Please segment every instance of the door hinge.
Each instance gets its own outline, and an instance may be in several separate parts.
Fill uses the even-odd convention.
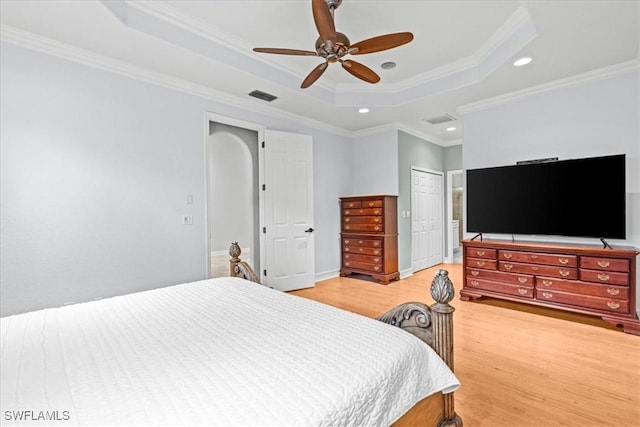
[[[266,278],[267,274],[267,270],[265,268],[263,271],[263,274]]]
[[[266,234],[266,227],[263,227],[262,231],[264,231],[262,232]]]
[[[262,141],[261,146],[263,148],[265,148],[265,141]]]
[[[266,185],[264,184],[262,184],[262,191],[265,191],[266,189]]]

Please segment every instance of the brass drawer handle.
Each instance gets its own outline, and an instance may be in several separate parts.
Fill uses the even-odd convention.
[[[519,287],[518,289],[518,293],[522,295],[528,294],[526,293],[528,292],[526,288]]]
[[[598,264],[600,267],[605,268],[610,266],[610,262],[607,260],[598,260],[597,264]]]
[[[478,276],[479,274],[480,273],[476,270],[471,270],[471,275],[474,276]]]
[[[483,256],[485,255],[485,251],[476,251],[477,255],[479,256]]]
[[[374,247],[379,247],[380,246],[380,242],[374,242]]]
[[[568,264],[569,260],[568,258],[558,258],[558,260],[561,264],[566,265],[564,264]]]
[[[374,270],[377,271],[381,270],[380,269],[380,267],[378,266],[374,266]]]
[[[345,229],[348,229],[346,230],[350,229],[350,226],[349,225],[345,225]]]
[[[380,251],[379,250],[375,250],[373,251],[374,255],[379,255],[380,253]]]
[[[612,309],[618,309],[620,306],[620,304],[614,301],[609,301],[608,303],[607,301],[607,306]]]
[[[380,227],[379,226],[375,226],[374,229],[375,231],[379,231],[380,229]]]
[[[608,281],[610,278],[611,277],[607,274],[602,273],[598,274],[598,279],[602,281]]]
[[[380,258],[374,258],[374,262],[378,263],[379,261],[380,263]]]
[[[350,210],[345,210],[344,213],[346,215],[350,215]]]
[[[360,214],[364,213],[363,209],[360,209],[359,212]]]
[[[357,249],[360,251],[358,252],[362,252],[365,250],[362,248]]]
[[[348,245],[350,242],[350,240],[344,240],[344,243]]]
[[[529,257],[531,257],[531,259],[536,259],[539,257],[537,255],[533,254]]]
[[[566,270],[559,270],[559,274],[564,277],[566,277],[570,275],[570,271]]]
[[[350,252],[350,248],[349,247],[345,247],[344,250],[346,252]]]
[[[355,203],[349,203],[348,205],[350,208],[355,206]]]
[[[531,266],[531,270],[534,271],[538,271],[539,269],[539,267],[535,266]]]
[[[349,259],[350,257],[351,256],[347,254],[346,256],[345,254],[345,259]]]
[[[544,298],[549,299],[553,298],[553,294],[548,292],[543,292],[542,294]]]
[[[350,263],[349,262],[345,262],[345,266],[350,266]]]
[[[380,222],[380,218],[374,218],[374,223],[379,223]]]
[[[543,280],[543,285],[547,287],[551,287],[553,284],[554,283],[550,280]]]
[[[620,291],[619,289],[613,288],[608,288],[607,291],[608,294],[613,295],[619,295]]]
[[[525,277],[518,277],[517,280],[521,283],[525,283],[527,282],[527,278]]]
[[[475,280],[471,280],[470,283],[471,285],[475,287],[478,286],[479,282]]]
[[[506,259],[510,259],[512,258],[512,254],[510,253],[504,253],[504,258]]]
[[[477,265],[480,267],[484,266],[485,264],[485,262],[483,261],[477,261]]]
[[[375,211],[374,209],[374,214],[376,215],[380,214],[380,211],[376,209]]]
[[[511,270],[513,267],[513,265],[509,264],[505,264],[504,267],[507,270]]]
[[[345,222],[349,222],[350,220],[350,218],[345,218]]]
[[[372,207],[376,204],[373,202],[369,202],[369,206]]]

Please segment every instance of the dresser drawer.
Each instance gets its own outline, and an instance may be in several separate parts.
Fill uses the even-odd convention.
[[[506,294],[519,296],[525,298],[533,298],[534,292],[534,288],[529,286],[521,286],[481,279],[471,278],[467,277],[467,287],[487,290]]]
[[[629,287],[609,285],[605,285],[547,277],[536,277],[536,288],[539,290],[571,292],[579,294],[626,300],[629,298]]]
[[[578,279],[578,273],[576,268],[542,265],[500,261],[498,267],[500,271],[538,275],[540,275],[570,279]]]
[[[473,247],[467,247],[464,254],[468,257],[477,258],[490,259],[495,260],[497,251],[494,249],[477,248]]]
[[[467,263],[466,266],[481,269],[496,270],[497,261],[488,259],[470,258],[466,259]]]
[[[382,248],[382,240],[378,239],[367,239],[347,238],[343,238],[343,244],[346,246],[370,247],[378,248]]]
[[[343,212],[344,216],[348,216],[369,215],[382,215],[382,209],[380,208],[369,208],[363,209],[365,208],[361,209],[344,209]]]
[[[345,209],[351,209],[360,208],[362,207],[361,202],[362,201],[343,201],[342,204],[342,208]]]
[[[356,269],[368,272],[379,272],[383,271],[381,264],[376,264],[354,261],[344,261],[344,266],[352,269]]]
[[[609,284],[628,286],[629,282],[629,274],[627,273],[607,271],[597,270],[590,270],[580,269],[580,277],[582,281]]]
[[[580,258],[580,267],[585,269],[598,270],[602,270],[624,272],[629,272],[629,261],[625,259],[604,258],[592,257],[588,257],[584,256]]]
[[[476,278],[494,280],[517,285],[530,286],[534,285],[534,275],[510,273],[493,270],[487,270],[467,267],[466,275],[470,278]]]
[[[573,267],[577,267],[577,256],[573,255],[566,255],[516,251],[500,250],[498,254],[498,259],[501,260],[518,262],[542,264],[562,266]]]
[[[381,248],[368,247],[356,246],[344,246],[343,249],[344,253],[373,255],[381,256],[383,252]]]
[[[536,299],[547,302],[565,304],[610,312],[628,314],[629,310],[629,304],[628,300],[599,297],[565,292],[553,291],[541,289],[537,289],[536,294]]]
[[[382,260],[381,256],[347,253],[342,256],[345,261],[349,261],[362,262],[372,264],[380,264]]]
[[[343,224],[382,224],[382,216],[352,216],[350,217],[344,217]]]
[[[362,203],[361,207],[364,208],[382,207],[383,205],[383,201],[381,200],[363,200]]]
[[[381,232],[385,230],[383,224],[364,224],[343,224],[343,231],[362,232]]]

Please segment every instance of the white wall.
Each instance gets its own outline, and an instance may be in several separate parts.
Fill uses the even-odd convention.
[[[352,195],[384,194],[397,195],[399,190],[398,171],[398,132],[394,128],[377,133],[354,137],[352,146],[353,160],[351,167]]]
[[[206,274],[206,250],[204,194],[204,129],[205,111],[262,124],[273,129],[313,135],[314,144],[315,206],[335,206],[334,216],[316,212],[316,271],[338,271],[340,258],[337,236],[339,232],[337,200],[346,190],[333,168],[331,159],[338,159],[338,169],[352,157],[348,138],[316,130],[283,116],[278,117],[250,111],[174,91],[3,43],[0,52],[1,170],[0,315],[5,315],[72,302],[79,302],[204,278]],[[194,214],[193,226],[181,226],[182,214]],[[186,205],[186,194],[193,194],[193,205]]]

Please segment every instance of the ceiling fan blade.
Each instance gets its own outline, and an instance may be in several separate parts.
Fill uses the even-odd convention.
[[[397,47],[413,41],[413,34],[409,32],[402,32],[400,33],[396,33],[388,34],[367,39],[351,45],[348,52],[355,55],[361,54],[365,54],[377,52]]]
[[[325,0],[312,0],[312,8],[315,25],[322,41],[330,41],[335,44],[337,37],[335,26],[331,12]]]
[[[341,61],[342,67],[346,70],[351,74],[360,79],[370,83],[376,83],[380,81],[380,77],[372,70],[364,65],[355,61],[349,60]]]
[[[286,55],[294,55],[315,56],[319,56],[316,52],[304,50],[291,49],[273,48],[253,48],[253,51],[263,53],[277,54]]]
[[[314,68],[304,80],[301,85],[301,88],[306,88],[312,85],[324,72],[328,66],[328,62],[324,62]]]

